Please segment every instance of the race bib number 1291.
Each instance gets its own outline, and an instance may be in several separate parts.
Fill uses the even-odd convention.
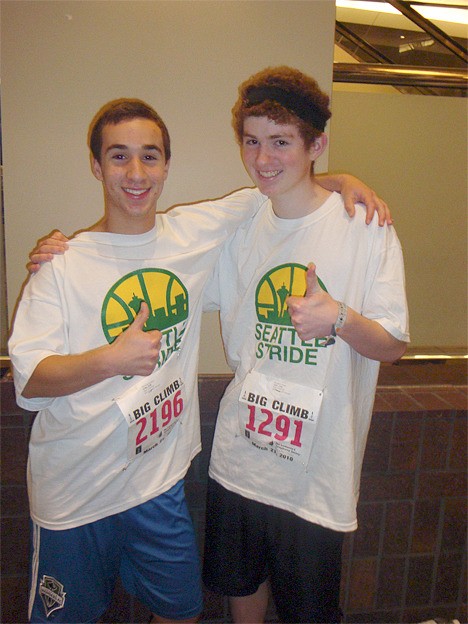
[[[315,433],[318,415],[323,395],[321,391],[283,380],[271,378],[252,370],[246,377],[241,391],[239,407],[239,426],[243,437],[260,449],[269,449],[277,458],[292,462],[297,460],[305,464],[308,460]]]

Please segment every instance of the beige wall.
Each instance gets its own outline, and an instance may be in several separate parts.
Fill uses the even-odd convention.
[[[11,315],[25,272],[26,256],[38,237],[56,227],[68,233],[94,222],[100,216],[102,203],[100,186],[90,174],[85,140],[89,122],[97,109],[106,101],[121,96],[141,97],[155,106],[165,120],[171,132],[173,156],[169,178],[159,207],[163,209],[177,203],[218,196],[250,182],[242,168],[230,126],[230,110],[237,94],[237,85],[252,73],[268,65],[291,64],[315,75],[324,89],[331,90],[335,6],[333,0],[295,1],[198,1],[135,1],[30,1],[2,0],[2,113],[8,297]],[[217,334],[216,317],[206,319],[202,353],[202,370],[211,373],[225,366],[220,340],[212,343]]]
[[[405,257],[412,346],[465,346],[467,342],[467,229],[467,130],[466,101],[461,98],[452,98],[390,94],[350,93],[334,89],[331,126],[330,169],[352,171],[376,189],[391,207]]]
[[[169,179],[159,207],[164,209],[175,203],[216,196],[250,182],[241,166],[230,128],[230,112],[238,83],[251,73],[267,65],[287,63],[314,74],[324,88],[330,90],[332,66],[334,18],[334,0],[315,1],[132,1],[44,1],[22,2],[2,0],[2,117],[7,266],[10,316],[25,273],[26,254],[39,236],[57,227],[68,233],[96,220],[102,205],[100,188],[89,172],[85,136],[90,118],[104,101],[126,95],[144,98],[156,106],[170,127],[174,154]],[[391,205],[405,253],[413,346],[466,344],[466,103],[461,99],[379,93],[344,92],[349,86],[337,85],[333,94],[330,169],[352,171],[374,186]],[[214,315],[206,315],[202,340],[201,372],[227,371]],[[327,167],[327,158],[322,158],[321,171]]]

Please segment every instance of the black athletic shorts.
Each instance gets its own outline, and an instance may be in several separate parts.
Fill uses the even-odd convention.
[[[342,618],[339,604],[341,569],[341,553],[344,534],[309,522],[289,512],[245,498],[229,491],[210,478],[208,487],[203,580],[208,588],[217,593],[229,596],[244,596],[253,594],[265,580],[269,579],[277,612],[281,622],[308,623],[337,623]]]

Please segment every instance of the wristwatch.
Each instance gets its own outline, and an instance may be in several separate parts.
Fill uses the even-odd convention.
[[[335,338],[337,334],[337,330],[341,329],[345,325],[347,314],[348,306],[344,303],[338,301],[338,314],[337,318],[335,322],[332,326],[332,330],[330,335],[328,336],[324,346],[328,346],[335,343]]]

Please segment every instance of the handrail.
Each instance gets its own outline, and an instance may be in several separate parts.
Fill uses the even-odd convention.
[[[418,362],[431,361],[466,360],[468,359],[468,354],[462,351],[455,350],[451,352],[450,347],[447,350],[434,348],[427,348],[419,350],[416,348],[409,351],[404,355],[402,356],[401,360],[410,361],[420,361]],[[9,356],[0,355],[0,369],[10,368],[11,364]]]
[[[392,65],[361,63],[333,63],[333,82],[379,84],[397,86],[432,87],[467,90],[468,81],[467,71],[463,69],[428,67],[421,68],[402,65]]]

